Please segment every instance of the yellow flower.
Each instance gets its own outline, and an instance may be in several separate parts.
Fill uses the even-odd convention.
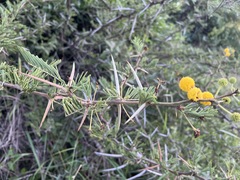
[[[180,78],[182,79],[179,81],[179,88],[183,91],[187,92],[194,87],[195,87],[195,82],[192,78],[187,76],[187,77]]]
[[[224,55],[227,57],[234,56],[235,50],[232,48],[225,48],[224,51]]]
[[[202,95],[202,91],[198,88],[196,87],[194,87],[188,91],[187,95],[189,100],[198,101],[200,98],[201,100],[203,96]]]
[[[231,54],[229,48],[225,48],[224,51],[224,55],[227,57],[231,56]]]
[[[206,91],[202,93],[202,99],[210,99],[214,98],[213,94],[207,91]],[[200,103],[206,106],[210,106],[211,104],[211,102],[209,101],[204,101],[200,102]]]

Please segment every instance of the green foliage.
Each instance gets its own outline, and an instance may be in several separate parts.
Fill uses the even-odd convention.
[[[7,65],[6,62],[4,62],[0,64],[0,69],[1,81],[6,82],[10,82],[14,84],[19,84],[20,82],[20,78],[18,73],[18,69],[16,67]]]
[[[136,51],[140,53],[141,52],[142,52],[144,45],[141,39],[139,38],[141,37],[134,37],[134,40],[133,38],[132,43],[136,49]]]
[[[125,179],[172,179],[176,178],[207,179],[227,179],[239,177],[239,123],[232,120],[231,116],[239,112],[239,63],[237,59],[239,51],[239,18],[236,6],[230,12],[227,4],[221,4],[222,1],[214,1],[208,4],[202,1],[106,1],[88,0],[80,1],[27,1],[23,0],[12,3],[8,1],[0,7],[1,20],[0,29],[0,118],[1,122],[0,131],[1,142],[0,149],[1,158],[0,169],[0,179],[106,179],[110,178]],[[198,103],[186,100],[186,93],[180,91],[178,85],[179,79],[184,76],[194,77],[197,87],[217,94],[211,106],[206,107]],[[224,88],[218,86],[218,78],[233,79],[235,84],[228,83]],[[236,51],[234,56],[226,57],[223,50],[228,47]],[[231,96],[232,103],[226,104],[222,101]]]
[[[139,102],[141,103],[148,102],[152,103],[151,102],[153,103],[156,102],[156,98],[157,98],[155,94],[155,88],[156,87],[152,86],[151,87],[140,89],[138,95],[139,93]]]
[[[82,96],[86,99],[92,99],[92,87],[90,75],[87,75],[87,73],[82,73],[79,77],[79,74],[76,78],[76,83],[75,80],[72,86],[73,89],[72,90],[73,92],[77,91],[76,94],[78,94]]]
[[[63,82],[59,74],[56,66],[62,61],[58,60],[60,61],[55,61],[54,63],[48,64],[40,58],[31,54],[31,53],[27,51],[21,47],[17,47],[19,48],[19,51],[24,58],[24,60],[26,60],[28,64],[32,65],[33,67],[38,68],[43,72],[44,72],[63,83]]]
[[[71,98],[67,97],[63,99],[62,103],[64,110],[66,116],[72,115],[72,114],[77,112],[81,112],[83,107],[82,106],[80,102],[75,98],[77,97],[73,97]]]
[[[26,26],[16,20],[18,14],[22,9],[26,1],[22,1],[21,3],[13,4],[8,1],[6,3],[6,7],[5,7],[2,5],[0,5],[0,18],[1,16],[0,25],[0,44],[1,48],[4,48],[8,49],[10,51],[16,51],[17,49],[17,45],[21,44],[21,41],[24,40],[24,35],[26,35],[27,31],[27,30]],[[3,49],[1,49],[2,52]]]

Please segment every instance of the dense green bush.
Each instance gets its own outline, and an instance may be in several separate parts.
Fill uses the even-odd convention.
[[[239,42],[239,8],[237,2],[231,7],[223,1],[215,1],[209,4],[201,1],[143,1],[69,0],[31,1],[24,0],[11,2],[7,1],[0,6],[0,81],[1,85],[0,98],[0,138],[0,179],[172,179],[176,178],[203,179],[235,179],[240,176],[239,161],[239,138],[240,132],[238,120],[239,104],[238,92],[239,80],[239,66],[238,55],[240,47]],[[204,106],[198,102],[193,102],[187,99],[187,94],[180,89],[178,85],[180,79],[185,76],[190,76],[195,80],[196,86],[215,95],[211,106]],[[220,83],[226,79],[228,83],[225,87]],[[229,97],[232,103],[227,104]],[[226,54],[227,49],[231,54]]]

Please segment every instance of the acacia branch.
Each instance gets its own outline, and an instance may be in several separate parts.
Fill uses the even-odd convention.
[[[131,105],[138,104],[141,102],[137,99],[116,99],[114,100],[106,100],[105,102],[110,105],[128,104]],[[192,102],[189,100],[182,100],[184,101],[172,102],[163,102],[151,103],[148,105],[154,105],[171,106],[178,106],[187,103]],[[76,98],[80,101],[82,105],[87,106],[92,106],[102,101],[97,100],[89,101],[91,100],[86,100],[76,96]],[[22,87],[16,84],[7,83],[0,81],[0,84],[5,87],[8,87],[22,91]],[[48,81],[43,81],[43,79],[32,76],[31,76],[27,74],[27,76],[32,77],[37,80],[41,79],[41,82],[46,82],[44,83],[50,84],[50,82],[52,86],[62,89],[66,90],[65,89],[64,87]],[[37,91],[33,91],[32,93],[46,98],[50,99],[49,95],[46,93],[41,92]],[[56,93],[56,94],[52,96],[61,96],[62,98],[57,98],[59,99],[66,97],[70,97],[71,95],[64,94],[60,94]],[[25,73],[21,73],[24,74],[25,76]]]
[[[22,86],[20,86],[17,84],[13,84],[5,82],[0,81],[0,85],[4,87],[10,87],[8,88],[16,89],[20,91],[23,91],[21,87]],[[49,95],[46,93],[41,92],[37,91],[33,91],[32,93],[38,95],[49,99]]]
[[[6,87],[8,87],[22,91],[22,88],[17,84],[13,84],[5,82],[0,81],[1,86]]]
[[[96,100],[90,101],[92,100],[86,100],[76,96],[77,100],[84,106],[93,106],[100,102],[104,102],[108,104],[109,105],[117,105],[122,104],[135,105],[140,103],[139,99],[123,99],[103,100]],[[181,100],[183,101],[169,102],[160,102],[150,103],[147,105],[156,105],[172,107],[178,107],[178,106],[192,102],[191,100]],[[239,94],[239,90],[238,89],[233,92],[217,97],[213,99],[209,99],[199,100],[199,102],[202,101],[210,101],[218,104],[217,98],[218,99],[222,99],[220,98],[232,96],[236,94]],[[46,80],[44,81],[43,79],[39,78],[23,73],[21,73],[37,80],[41,79],[41,82],[44,82],[62,90],[65,90],[66,93],[66,88],[57,84],[51,82]],[[6,83],[1,81],[0,82],[0,83],[2,86],[20,90],[21,91],[22,91],[22,87],[17,84]],[[68,93],[61,94],[57,93],[52,95],[55,97],[57,96],[61,97],[56,99],[62,99],[65,97],[70,97],[74,94],[66,94]],[[33,91],[32,93],[46,98],[49,99],[50,99],[49,95],[46,93],[41,92],[37,91]]]

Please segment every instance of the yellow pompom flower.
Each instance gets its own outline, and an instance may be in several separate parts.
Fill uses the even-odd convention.
[[[180,78],[182,79],[179,81],[179,88],[183,91],[187,92],[194,87],[195,87],[195,82],[192,78],[187,76],[187,77]]]
[[[202,99],[210,99],[214,98],[213,94],[207,91],[206,91],[202,93]],[[211,104],[211,102],[209,101],[203,101],[199,103],[203,104],[205,106],[210,106]]]
[[[224,51],[224,55],[227,57],[231,56],[230,49],[229,48],[225,48]]]
[[[203,95],[202,96],[202,91],[198,88],[196,87],[194,87],[190,89],[187,94],[189,100],[192,100],[196,102],[197,101],[200,99],[202,99]]]
[[[225,48],[224,51],[224,56],[228,57],[233,56],[234,56],[235,50],[232,48]]]

